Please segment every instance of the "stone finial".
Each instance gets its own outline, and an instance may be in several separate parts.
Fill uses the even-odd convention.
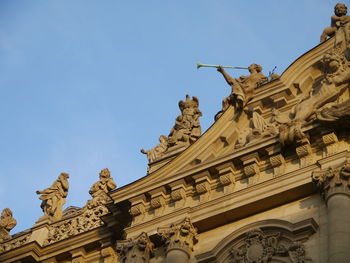
[[[68,173],[61,173],[58,178],[50,187],[45,189],[41,191],[39,190],[35,192],[42,195],[38,199],[42,200],[41,207],[45,215],[38,220],[47,219],[51,222],[57,221],[61,219],[63,215],[62,211],[62,207],[66,201],[66,197],[68,194],[69,185],[68,181],[69,175]]]
[[[330,167],[326,170],[318,171],[313,172],[312,177],[313,181],[319,189],[322,197],[326,200],[333,194],[340,193],[350,196],[350,159],[347,159],[342,167],[338,168]]]
[[[90,188],[89,193],[93,198],[87,202],[87,206],[88,208],[92,208],[96,207],[100,205],[103,205],[112,201],[110,197],[108,196],[108,192],[117,187],[116,183],[114,181],[111,176],[110,171],[106,168],[99,173],[99,177],[100,179],[98,182],[94,183],[92,187]]]
[[[325,28],[320,38],[320,43],[324,42],[327,38],[328,37],[332,37],[337,32],[339,28],[344,27],[345,24],[350,21],[350,17],[348,16],[347,15],[347,7],[345,4],[339,3],[334,7],[334,15],[331,16],[331,26]]]
[[[171,250],[176,249],[184,251],[190,258],[190,256],[194,246],[198,241],[197,236],[197,230],[191,222],[190,218],[186,217],[181,223],[177,225],[173,224],[169,227],[159,228],[158,231],[159,234],[162,238],[164,240],[167,251],[167,254]]]
[[[11,238],[11,237],[9,233],[16,225],[17,223],[15,219],[13,218],[12,211],[8,208],[4,208],[1,214],[0,221],[0,242],[6,241],[7,240]]]
[[[150,240],[147,234],[148,233],[142,232],[140,235],[134,238],[126,240],[127,241],[117,241],[117,246],[116,248],[119,253],[120,257],[120,262],[129,263],[148,263],[151,257],[153,257],[153,251],[154,245]]]

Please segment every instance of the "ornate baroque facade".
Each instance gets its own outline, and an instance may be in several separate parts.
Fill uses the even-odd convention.
[[[332,24],[323,31],[321,38],[321,43],[300,57],[281,75],[263,76],[261,66],[253,64],[249,67],[250,75],[233,78],[227,74],[222,66],[215,66],[233,90],[223,101],[222,110],[216,115],[215,122],[205,133],[201,135],[199,102],[198,98],[187,96],[185,101],[179,101],[180,114],[168,136],[161,135],[160,144],[149,150],[141,150],[149,158],[149,170],[147,176],[122,188],[117,188],[107,168],[101,171],[99,180],[90,189],[91,198],[83,208],[70,207],[62,212],[62,206],[68,193],[68,174],[62,173],[50,188],[36,192],[40,195],[41,204],[44,214],[31,229],[10,236],[9,232],[16,224],[10,209],[4,209],[0,222],[0,263],[178,263],[250,263],[289,262],[350,263],[350,92],[350,18],[346,14],[346,5],[338,4],[332,17]]]

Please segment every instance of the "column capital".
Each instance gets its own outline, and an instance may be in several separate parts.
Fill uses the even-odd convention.
[[[121,260],[121,262],[130,263],[148,263],[151,257],[153,257],[153,251],[154,245],[150,240],[147,234],[148,233],[142,232],[140,235],[134,238],[129,238],[131,239],[121,241],[117,241],[117,246],[116,248],[120,256]]]
[[[330,197],[336,194],[342,194],[346,195],[350,197],[350,159],[348,159],[339,167],[330,167],[327,169],[319,171],[312,172],[312,179],[319,189],[322,197],[327,201]]]
[[[183,221],[177,224],[173,224],[169,227],[158,228],[158,232],[161,237],[165,243],[166,249],[166,253],[172,250],[180,250],[186,253],[190,257],[192,251],[194,246],[198,241],[197,236],[197,230],[191,222],[190,218],[186,217]]]

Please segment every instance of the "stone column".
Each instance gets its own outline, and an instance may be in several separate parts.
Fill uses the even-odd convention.
[[[189,218],[185,218],[185,220],[177,225],[173,224],[169,227],[159,228],[158,231],[162,238],[165,243],[166,251],[166,263],[189,263],[192,255],[193,250],[193,246],[198,242],[196,235],[197,235],[197,230],[192,224]]]
[[[315,183],[316,182],[320,190],[322,196],[326,202],[328,214],[328,263],[345,263],[349,262],[350,256],[350,180],[349,182],[350,174],[350,160],[346,160],[345,164],[339,168],[330,168],[326,171],[314,172],[312,176]]]

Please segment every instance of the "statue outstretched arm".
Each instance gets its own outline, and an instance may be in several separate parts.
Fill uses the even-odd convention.
[[[234,84],[234,80],[231,76],[227,74],[225,70],[224,70],[222,66],[219,66],[217,69],[217,71],[221,73],[225,79],[227,83],[231,86]]]

